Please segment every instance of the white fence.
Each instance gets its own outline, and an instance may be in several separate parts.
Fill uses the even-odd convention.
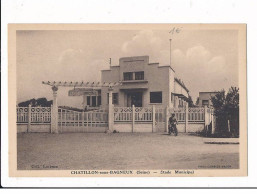
[[[135,107],[133,112],[133,107],[115,107],[114,110],[114,122],[124,122],[128,121],[128,122],[132,121],[133,117],[132,118],[134,112],[135,117],[135,121],[149,122],[153,121],[153,107]],[[185,106],[182,108],[168,108],[168,113],[166,113],[170,116],[173,112],[174,113],[179,124],[180,123],[184,123],[186,120],[186,116],[189,123],[204,123],[205,121],[205,109],[204,107],[200,107],[188,108],[188,111]],[[162,108],[158,107],[160,108],[155,108],[155,112],[154,113],[155,117],[155,121],[160,122],[165,122],[166,108]],[[213,112],[212,109],[207,108],[208,113],[209,112]]]
[[[205,121],[205,108],[203,107],[198,107],[194,108],[188,108],[188,122],[191,123],[204,123]]]
[[[151,107],[115,107],[114,110],[114,122],[130,122],[134,120],[136,122],[151,122],[153,119],[153,108]]]
[[[114,107],[114,123],[118,124],[119,123],[126,123],[130,124],[141,123],[152,123],[152,132],[161,131],[167,131],[168,125],[168,120],[170,116],[174,113],[178,122],[178,128],[180,132],[199,131],[203,130],[205,128],[209,128],[207,127],[213,120],[213,110],[209,108],[205,107],[192,107],[188,108],[188,107],[173,108],[165,107],[167,108],[161,107],[157,107],[154,106],[150,107]],[[132,125],[132,128],[134,128],[135,125]],[[133,133],[133,129],[131,130]]]
[[[115,107],[114,110],[114,122],[128,122],[132,121],[132,107]]]
[[[27,124],[25,123],[37,124],[41,123],[44,124],[51,123],[51,107],[18,107],[16,108],[17,116],[17,123],[20,124]]]
[[[17,126],[17,132],[50,132],[51,128],[51,124],[52,108],[50,107],[34,107],[28,106],[30,107],[17,107],[16,110],[17,116],[16,120]]]
[[[145,128],[144,132],[158,132],[167,131],[169,117],[174,113],[178,122],[178,128],[180,132],[200,131],[206,128],[209,128],[210,124],[214,123],[213,109],[205,107],[189,107],[191,108],[183,107],[179,108],[157,107],[154,106],[150,107],[136,107],[114,107],[113,112],[101,110],[86,112],[67,110],[69,109],[58,108],[58,116],[56,115],[59,132],[103,132],[107,130],[111,123],[114,124],[115,128],[127,128],[129,132],[134,132],[135,128],[139,133],[141,128]],[[53,121],[53,107],[30,107],[16,107],[17,115],[17,125],[23,125],[23,129],[26,128],[23,132],[34,132],[31,130],[32,126],[36,129],[38,125],[47,129],[48,133],[52,129]],[[113,117],[108,118],[110,112]]]
[[[135,117],[135,121],[138,122],[151,122],[153,119],[153,108],[151,107],[135,107],[135,112],[134,110]]]
[[[58,111],[58,124],[60,132],[103,132],[107,129],[108,125],[108,112],[102,110],[98,111],[83,112],[75,111],[59,108]]]
[[[24,123],[28,123],[29,119],[28,121],[28,112],[29,108],[27,107],[17,107],[16,110],[17,115],[17,119],[16,121],[19,125],[19,123],[23,124]]]

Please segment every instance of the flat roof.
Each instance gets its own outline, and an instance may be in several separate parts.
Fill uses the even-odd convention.
[[[180,81],[182,80],[179,80],[179,79],[175,77],[175,81],[181,85],[188,93],[189,91],[185,85],[185,84]]]
[[[220,93],[218,91],[215,91],[211,92],[199,92],[199,94],[202,93]]]

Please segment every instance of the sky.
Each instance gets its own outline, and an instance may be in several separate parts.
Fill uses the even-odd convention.
[[[187,30],[181,27],[179,31],[174,33],[164,30],[87,30],[81,31],[73,30],[51,31],[53,30],[37,31],[17,31],[16,35],[17,89],[17,103],[30,99],[35,98],[45,97],[50,100],[52,99],[52,91],[50,87],[42,84],[42,81],[100,81],[101,77],[100,70],[109,69],[109,58],[112,58],[112,66],[118,65],[119,58],[123,57],[147,55],[150,57],[150,62],[159,62],[161,66],[170,64],[170,44],[169,39],[172,39],[171,46],[171,65],[175,72],[177,77],[181,79],[189,90],[195,103],[200,91],[218,91],[222,89],[228,90],[232,86],[238,86],[238,32],[235,30]],[[69,97],[68,92],[71,88],[59,87],[58,94],[58,104],[67,106],[82,107],[82,97]]]

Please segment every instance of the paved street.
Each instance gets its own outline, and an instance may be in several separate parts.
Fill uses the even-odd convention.
[[[22,133],[17,134],[18,164],[18,169],[110,169],[183,169],[228,168],[239,168],[239,144],[235,144],[238,140],[232,140],[232,144],[223,143],[217,144],[207,144],[204,142],[212,142],[211,138],[205,138],[184,134],[180,134],[176,137],[160,133],[159,134],[145,133],[118,133],[114,134],[94,133],[71,133],[61,134],[31,133],[29,134]],[[226,142],[230,141],[227,138]]]

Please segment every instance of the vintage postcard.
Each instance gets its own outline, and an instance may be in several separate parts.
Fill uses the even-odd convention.
[[[8,34],[9,108],[9,177],[211,177],[215,176],[230,177],[247,176],[247,113],[246,90],[246,24],[9,24]]]

